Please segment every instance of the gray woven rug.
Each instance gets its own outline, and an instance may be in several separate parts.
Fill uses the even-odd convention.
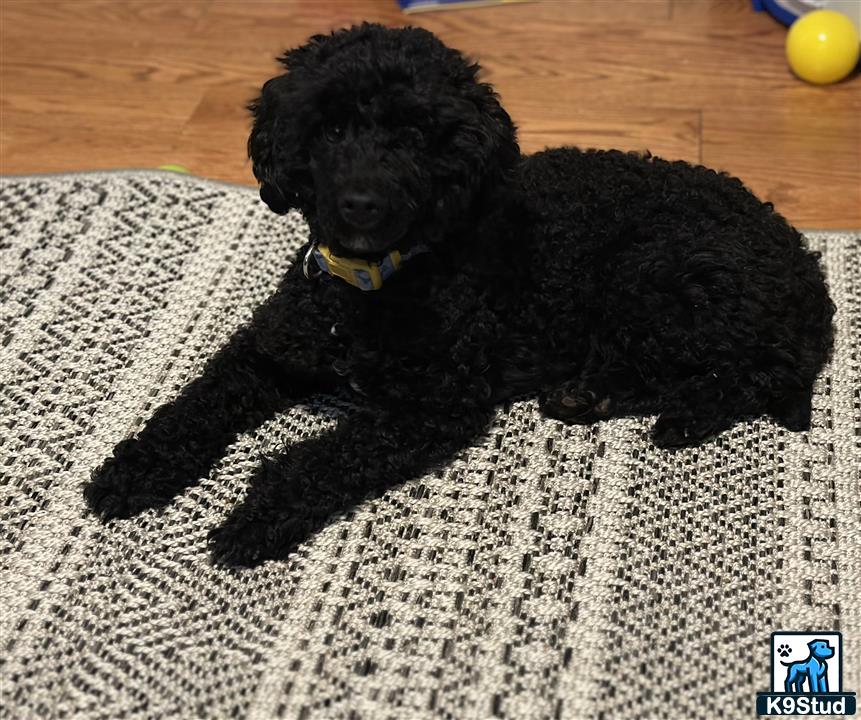
[[[753,718],[755,693],[769,688],[769,637],[773,630],[840,630],[845,634],[844,689],[861,691],[861,234],[810,233],[810,244],[822,251],[838,313],[835,358],[817,386],[813,430],[794,435],[764,420],[739,427],[700,448],[674,453],[659,451],[648,440],[649,419],[617,420],[596,428],[568,427],[541,417],[532,401],[500,411],[488,439],[439,472],[398,488],[334,521],[287,562],[270,562],[251,572],[211,568],[204,536],[236,504],[259,457],[274,447],[324,431],[337,420],[337,402],[329,397],[297,408],[237,442],[209,479],[162,511],[103,526],[85,512],[80,488],[94,466],[188,380],[274,286],[306,230],[298,216],[277,217],[263,207],[254,191],[171,174],[134,172],[3,179],[0,185],[0,588],[2,668],[1,715],[10,718],[441,718]]]

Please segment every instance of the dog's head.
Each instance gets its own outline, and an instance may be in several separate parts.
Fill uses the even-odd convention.
[[[826,640],[815,640],[808,643],[808,646],[812,655],[816,658],[822,660],[828,659],[833,656],[835,651]]]
[[[266,82],[259,98],[249,106],[255,118],[248,146],[263,200],[279,214],[295,207],[302,211],[319,241],[343,256],[376,257],[391,250],[438,242],[458,219],[465,215],[479,192],[504,178],[520,159],[514,126],[489,85],[476,81],[478,68],[427,31],[416,28],[391,29],[376,25],[363,25],[311,38],[307,44],[288,52],[280,59],[288,72]]]

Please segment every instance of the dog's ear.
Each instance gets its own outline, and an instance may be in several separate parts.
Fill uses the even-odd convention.
[[[464,75],[458,84],[457,92],[444,99],[437,109],[437,117],[443,127],[447,126],[451,129],[443,134],[446,146],[446,156],[458,165],[453,169],[462,182],[476,186],[493,186],[508,175],[520,160],[520,151],[516,136],[516,129],[510,117],[501,105],[490,84],[476,82],[477,65],[464,66]]]
[[[485,164],[484,170],[486,175],[490,173],[507,173],[520,161],[520,151],[516,136],[516,129],[509,115],[501,105],[497,95],[488,83],[474,83],[467,94],[468,99],[478,108],[478,122],[474,128],[473,136],[478,142],[481,157]]]
[[[319,81],[321,70],[329,59],[340,50],[373,32],[380,31],[380,26],[364,24],[357,27],[311,36],[305,44],[286,52],[278,60],[287,72],[264,83],[260,96],[247,106],[254,119],[248,143],[248,154],[252,161],[254,175],[260,184],[260,196],[274,212],[283,213],[295,207],[307,216],[314,208],[314,186],[309,169],[309,134],[319,122],[318,95],[323,86]]]
[[[248,142],[248,154],[252,161],[253,172],[260,185],[260,197],[273,211],[282,214],[295,207],[304,211],[310,206],[313,189],[308,167],[307,139],[303,132],[304,121],[301,115],[303,102],[296,84],[288,73],[270,80],[264,85],[260,96],[247,106],[254,119]]]

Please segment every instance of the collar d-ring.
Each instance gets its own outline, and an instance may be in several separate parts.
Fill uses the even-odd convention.
[[[308,280],[317,279],[322,272],[314,258],[314,253],[316,249],[316,243],[311,243],[303,258],[303,273]]]

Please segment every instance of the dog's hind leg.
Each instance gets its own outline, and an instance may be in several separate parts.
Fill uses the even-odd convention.
[[[618,360],[611,354],[604,353],[593,347],[586,359],[582,371],[577,379],[564,383],[541,395],[539,402],[541,411],[548,416],[570,423],[589,424],[612,417],[623,402],[631,393],[633,375],[629,367]]]
[[[631,412],[633,399],[642,396],[646,389],[635,370],[628,362],[611,349],[600,350],[593,347],[588,355],[578,378],[560,385],[542,394],[539,399],[539,407],[545,415],[568,423],[587,425]]]
[[[803,691],[803,684],[806,677],[806,673],[803,668],[803,663],[799,662],[787,662],[781,661],[781,664],[787,668],[784,683],[786,693],[799,693]]]
[[[735,419],[721,414],[710,414],[709,410],[695,411],[688,409],[666,410],[660,414],[653,427],[652,438],[656,446],[664,448],[684,447],[698,444],[730,428],[735,423]]]
[[[657,447],[670,448],[696,445],[730,428],[742,417],[753,412],[753,408],[740,408],[733,395],[738,391],[734,382],[721,384],[714,378],[697,377],[685,382],[675,391],[674,396],[663,405],[652,431],[652,439]]]
[[[611,398],[606,396],[602,397],[593,389],[591,389],[578,380],[560,386],[543,395],[539,402],[541,411],[549,417],[570,423],[583,424],[589,424],[611,417],[613,405]]]
[[[775,420],[791,431],[800,431],[809,430],[812,412],[812,386],[804,389],[783,393],[776,395],[769,401],[768,412]]]

